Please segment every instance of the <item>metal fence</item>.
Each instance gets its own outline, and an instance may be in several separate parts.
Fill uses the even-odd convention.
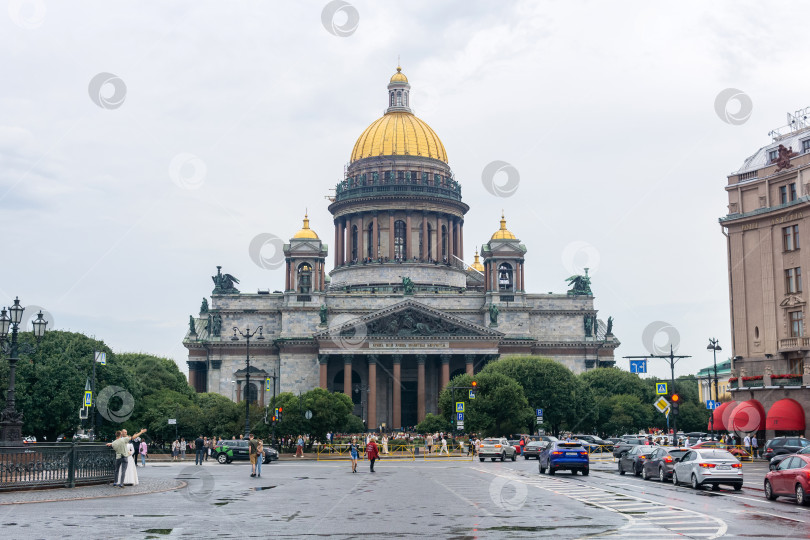
[[[385,453],[383,445],[378,443],[379,455],[383,459],[415,461],[418,457],[424,460],[431,460],[435,459],[444,460],[450,459],[454,460],[471,461],[474,456],[467,453],[470,446],[458,443],[455,447],[448,445],[448,453],[440,452],[440,445],[434,445],[430,454],[424,446],[404,443],[394,443],[388,442],[388,453]],[[338,460],[350,460],[348,444],[317,445],[317,461]],[[358,444],[359,456],[360,460],[366,460],[364,444]]]
[[[114,477],[115,461],[115,453],[104,444],[70,443],[53,444],[49,445],[37,443],[29,446],[0,446],[0,491],[58,487],[73,487],[81,485],[111,483]]]

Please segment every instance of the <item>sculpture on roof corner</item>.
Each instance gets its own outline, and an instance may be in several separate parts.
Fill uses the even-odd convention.
[[[591,286],[590,288],[591,281],[588,275],[588,269],[585,269],[585,275],[575,275],[565,279],[571,288],[567,293],[569,295],[585,295],[592,296]]]
[[[327,323],[328,311],[326,304],[322,304],[319,310],[320,322],[320,326],[326,326]]]
[[[786,169],[794,167],[790,162],[791,159],[799,154],[796,152],[792,151],[792,147],[785,148],[781,143],[777,148],[778,154],[774,162],[777,166],[775,172],[779,172]]]
[[[611,315],[608,319],[607,323],[606,336],[610,336],[613,335],[612,328],[613,330],[613,320],[614,320],[612,316]]]
[[[195,336],[196,334],[195,323],[194,319],[192,315],[189,315],[189,335],[191,336]]]
[[[498,326],[498,322],[499,308],[494,304],[490,304],[489,310],[490,322],[490,326],[494,327]]]
[[[207,314],[209,310],[209,307],[208,303],[207,298],[204,297],[201,304],[200,313],[203,314]]]
[[[216,284],[212,294],[238,294],[239,290],[235,288],[234,284],[238,284],[240,280],[229,274],[221,274],[221,266],[217,266],[217,275],[212,277],[213,282]]]

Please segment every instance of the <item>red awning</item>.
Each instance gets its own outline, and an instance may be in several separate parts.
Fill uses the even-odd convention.
[[[766,419],[764,408],[758,400],[748,400],[737,405],[731,413],[726,424],[727,430],[739,433],[750,433],[765,429]]]
[[[714,429],[716,431],[726,431],[726,421],[732,409],[737,405],[737,401],[731,401],[729,402],[725,402],[721,404],[713,411]],[[711,429],[711,418],[708,428]]]
[[[774,403],[767,413],[766,427],[768,430],[783,431],[804,431],[806,426],[805,419],[805,413],[801,405],[796,401],[792,399],[783,399]]]

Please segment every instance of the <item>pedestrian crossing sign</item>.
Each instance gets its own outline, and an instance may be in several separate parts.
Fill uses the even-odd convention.
[[[265,389],[266,391],[270,391],[271,389],[271,379],[269,378],[266,379],[266,384]]]
[[[102,365],[106,365],[106,352],[96,351],[95,352],[95,362],[99,363]]]
[[[656,394],[659,395],[664,395],[668,394],[668,383],[656,383]]]
[[[84,407],[88,407],[92,406],[92,391],[85,391],[84,394]]]
[[[465,402],[456,402],[456,411],[457,413],[461,413],[465,412]]]

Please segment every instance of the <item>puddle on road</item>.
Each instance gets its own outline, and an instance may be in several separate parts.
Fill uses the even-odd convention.
[[[174,529],[172,529],[148,529],[141,532],[152,534],[170,535],[173,530]]]
[[[251,491],[260,491],[272,489],[276,487],[278,487],[274,485],[272,486],[262,486],[250,488]]]
[[[482,531],[493,531],[516,532],[531,532],[554,531],[559,529],[574,528],[583,528],[594,529],[596,528],[605,529],[605,525],[561,525],[559,526],[501,526],[479,529]]]

